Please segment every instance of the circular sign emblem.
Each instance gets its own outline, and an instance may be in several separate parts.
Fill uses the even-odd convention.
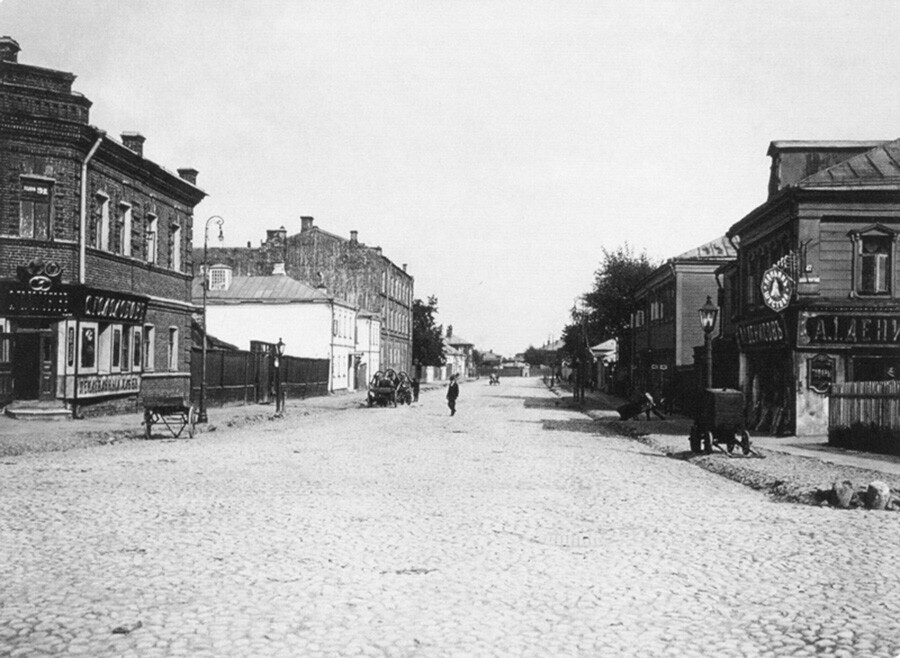
[[[776,312],[782,311],[789,305],[793,292],[793,281],[784,271],[776,267],[772,267],[763,274],[761,285],[761,290],[765,304],[771,309]]]

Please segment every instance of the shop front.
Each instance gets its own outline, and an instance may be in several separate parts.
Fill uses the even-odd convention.
[[[152,349],[146,342],[143,327],[149,301],[146,297],[84,286],[58,283],[59,270],[50,262],[35,272],[20,273],[20,280],[0,282],[0,404],[5,405],[13,401],[41,401],[64,400],[67,406],[82,404],[97,398],[137,394],[146,356]]]
[[[795,429],[794,363],[789,318],[781,314],[740,323],[737,328],[737,337],[740,350],[740,365],[742,389],[745,394],[745,408],[747,423],[750,430],[777,435],[792,434]]]

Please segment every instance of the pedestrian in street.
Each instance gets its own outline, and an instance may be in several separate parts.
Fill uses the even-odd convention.
[[[457,375],[453,374],[451,377],[446,396],[451,416],[455,415],[456,409],[456,401],[459,395],[459,386],[457,380]]]
[[[418,402],[420,389],[420,383],[417,378],[413,378],[412,383],[413,402]]]

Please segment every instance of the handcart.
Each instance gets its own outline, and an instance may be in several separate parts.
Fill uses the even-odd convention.
[[[143,407],[144,429],[145,438],[150,439],[152,435],[153,425],[161,423],[174,438],[179,438],[186,429],[189,439],[194,436],[198,416],[198,412],[191,402],[190,390],[191,388],[190,375],[179,373],[164,373],[157,375],[146,374],[142,377],[139,401]]]
[[[695,453],[704,452],[708,454],[715,448],[730,455],[739,444],[743,454],[747,455],[752,452],[749,433],[746,428],[744,412],[744,398],[741,390],[729,389],[704,389],[702,396],[699,412],[690,432],[689,438],[691,451]]]

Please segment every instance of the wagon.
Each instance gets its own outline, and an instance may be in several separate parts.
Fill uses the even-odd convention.
[[[198,415],[197,409],[192,405],[190,393],[191,389],[190,375],[179,373],[165,373],[158,375],[146,375],[142,377],[139,401],[143,409],[144,429],[145,439],[151,439],[154,424],[162,424],[173,438],[179,438],[186,429],[189,438],[194,436]]]
[[[751,452],[750,438],[746,428],[744,412],[744,397],[741,391],[733,389],[707,389],[703,391],[699,412],[690,432],[689,438],[691,451],[695,453],[703,452],[711,453],[714,446],[721,451],[723,443],[729,455],[735,447],[739,444],[745,456]]]
[[[396,372],[391,369],[384,371],[377,371],[373,376],[368,387],[367,402],[369,408],[376,405],[385,406],[389,404],[395,407],[397,406],[397,389],[399,381]]]

